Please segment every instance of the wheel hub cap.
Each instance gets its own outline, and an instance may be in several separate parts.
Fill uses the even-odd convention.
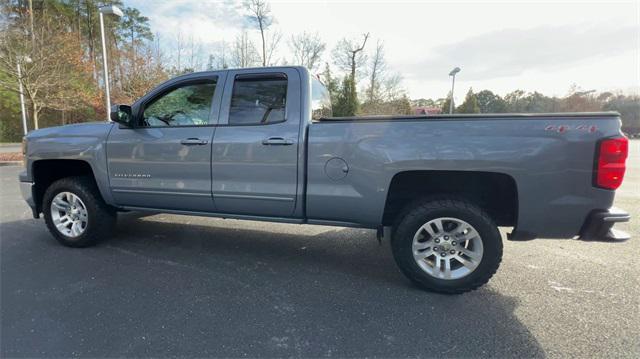
[[[442,217],[431,220],[419,228],[414,236],[412,247],[414,259],[420,268],[432,277],[449,280],[459,279],[468,275],[474,271],[480,263],[483,255],[483,246],[481,237],[474,227],[459,218]]]
[[[88,221],[88,212],[85,205],[78,196],[70,192],[61,192],[54,197],[51,204],[51,217],[55,226],[60,233],[68,237],[78,237],[85,231]]]

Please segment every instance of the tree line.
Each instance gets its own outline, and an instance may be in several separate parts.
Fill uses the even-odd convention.
[[[104,105],[101,43],[98,7],[103,4],[112,4],[123,8],[124,16],[120,19],[115,19],[111,16],[104,17],[106,47],[109,54],[110,85],[114,102],[126,102],[138,97],[154,85],[171,76],[163,64],[163,55],[154,40],[147,19],[137,9],[123,6],[122,1],[68,0],[7,0],[0,7],[0,88],[2,92],[0,103],[0,132],[3,140],[15,140],[22,131],[19,113],[18,83],[20,78],[24,89],[30,129],[106,117]],[[18,77],[18,65],[22,71]]]
[[[387,66],[384,43],[368,33],[345,37],[329,50],[319,33],[303,32],[286,36],[278,29],[276,18],[266,0],[249,0],[243,3],[244,26],[232,40],[205,47],[192,36],[185,37],[179,30],[173,39],[163,39],[151,29],[148,18],[136,8],[127,6],[120,0],[5,0],[0,5],[0,141],[18,141],[22,135],[18,89],[19,77],[23,83],[30,129],[105,118],[101,41],[98,7],[102,5],[115,5],[123,9],[124,17],[105,16],[104,20],[112,103],[131,103],[161,82],[174,76],[194,71],[278,65],[303,65],[319,76],[330,92],[335,116],[390,114],[410,114],[417,105],[443,107],[448,112],[447,99],[432,100],[422,99],[411,101],[402,85],[402,77]],[[581,94],[560,99],[516,91],[502,98],[488,90],[474,93],[471,89],[464,102],[456,108],[457,112],[544,112],[572,110],[581,111],[608,109],[621,111],[626,123],[638,124],[638,98],[616,94]],[[17,70],[19,64],[21,69],[20,77]]]
[[[593,90],[585,91],[573,84],[568,95],[563,97],[547,96],[538,92],[526,92],[522,90],[514,90],[503,97],[488,90],[483,90],[475,93],[471,87],[466,94],[464,101],[459,106],[455,107],[455,113],[542,113],[565,112],[583,112],[616,111],[620,113],[622,122],[622,131],[631,136],[640,136],[640,96],[634,95],[626,95],[620,92],[597,92]],[[436,100],[424,99],[412,100],[412,106],[438,107],[442,113],[449,113],[450,105],[450,98]]]

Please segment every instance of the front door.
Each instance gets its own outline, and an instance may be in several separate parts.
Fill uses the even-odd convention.
[[[298,72],[292,69],[276,69],[255,72],[251,70],[232,71],[228,74],[222,103],[220,122],[214,134],[212,160],[213,195],[218,212],[262,216],[278,216],[287,217],[293,214],[296,204],[298,180],[298,149],[301,114],[300,109],[300,81]]]
[[[182,80],[174,81],[160,87],[134,107],[134,114],[137,124],[132,128],[125,128],[116,125],[110,133],[107,143],[107,159],[111,190],[115,201],[118,205],[149,208],[213,212],[215,209],[211,193],[211,147],[217,114],[214,96],[222,86],[216,86],[218,77],[201,75]]]

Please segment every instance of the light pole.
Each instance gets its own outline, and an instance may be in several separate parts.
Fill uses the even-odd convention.
[[[103,14],[118,16],[122,18],[123,14],[122,12],[117,6],[111,5],[106,6],[99,7],[99,19],[101,32],[101,36],[103,57],[104,83],[105,87],[106,107],[106,111],[107,121],[110,121],[110,106],[111,108],[110,99],[109,78],[108,74],[107,55],[105,37]]]
[[[450,107],[450,114],[454,113],[453,112],[454,104],[454,93],[455,77],[457,73],[461,71],[462,70],[458,67],[455,67],[449,74],[449,76],[452,76],[452,86],[451,90]]]
[[[19,86],[19,93],[21,108],[21,112],[23,125],[23,129],[24,135],[27,135],[28,130],[27,123],[27,118],[25,106],[23,86],[22,76],[20,63],[24,60],[24,63],[31,63],[32,61],[30,57],[24,56],[19,56],[16,61],[17,65],[17,71]]]

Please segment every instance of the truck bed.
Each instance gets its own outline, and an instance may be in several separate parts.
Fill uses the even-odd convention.
[[[409,171],[424,171],[427,177],[438,178],[441,173],[495,173],[509,176],[517,186],[516,230],[531,237],[564,238],[577,234],[589,212],[595,209],[608,209],[613,202],[614,192],[594,187],[592,183],[595,153],[598,141],[604,138],[621,136],[619,115],[614,112],[592,113],[518,114],[340,117],[326,118],[310,124],[308,134],[307,201],[306,213],[309,218],[347,221],[364,224],[383,222],[383,211],[388,192],[398,174]],[[348,173],[344,178],[333,179],[328,177],[327,171],[339,172],[329,166],[335,163],[342,165]]]

